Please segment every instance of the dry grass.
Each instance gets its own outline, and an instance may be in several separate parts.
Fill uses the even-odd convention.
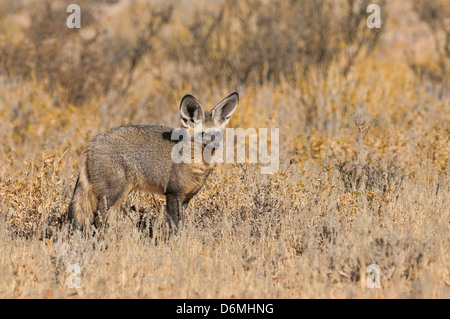
[[[182,27],[201,8],[202,1],[196,1],[196,8],[158,6],[147,17],[160,22],[133,21],[133,13],[143,11],[144,2],[101,4],[103,11],[95,15],[95,7],[88,7],[92,14],[81,36],[69,31],[74,43],[93,40],[88,32],[108,28],[110,38],[99,35],[84,57],[84,78],[66,78],[78,67],[62,68],[69,58],[64,48],[67,43],[52,42],[52,36],[65,38],[67,34],[46,35],[54,45],[27,51],[21,45],[33,46],[42,34],[28,34],[28,13],[40,12],[34,5],[26,9],[3,0],[0,21],[6,32],[0,36],[0,149],[0,279],[0,297],[27,298],[111,298],[140,297],[157,298],[448,298],[450,281],[449,249],[450,175],[449,165],[450,107],[448,61],[443,54],[436,61],[424,59],[431,69],[444,63],[437,76],[421,75],[401,53],[408,51],[400,39],[409,37],[409,23],[419,19],[412,10],[395,11],[406,7],[394,1],[389,7],[389,17],[377,48],[371,56],[357,55],[347,71],[348,55],[321,63],[310,61],[305,71],[305,61],[316,56],[300,51],[299,63],[288,63],[288,73],[262,44],[258,51],[257,62],[280,71],[252,72],[234,77],[211,73],[211,61],[228,61],[232,69],[250,57],[227,58],[213,50],[203,66],[196,68],[195,63],[207,53],[197,52],[191,61],[175,50],[178,39],[192,39],[191,29]],[[280,127],[280,170],[274,175],[261,175],[258,165],[225,164],[217,166],[206,185],[190,204],[187,219],[178,236],[165,241],[162,220],[164,200],[143,194],[133,194],[123,206],[123,211],[111,212],[110,225],[104,232],[93,236],[69,235],[62,221],[67,210],[81,158],[82,146],[91,136],[123,123],[176,125],[178,100],[188,91],[210,105],[237,88],[242,100],[230,123],[232,127]],[[368,289],[366,267],[376,263],[381,269],[381,289]],[[223,21],[211,29],[218,34],[231,22],[234,38],[239,35],[241,25],[227,19],[232,2],[226,2]],[[70,264],[79,264],[82,273],[80,289],[67,288],[72,273],[67,271]],[[426,24],[417,24],[419,40],[432,39]],[[203,35],[213,16],[207,16],[196,31]],[[415,56],[428,56],[429,44],[415,50]],[[101,54],[108,42],[112,47],[107,57]],[[219,47],[228,43],[225,36],[217,39]],[[17,63],[18,51],[29,63]],[[58,59],[48,60],[44,54],[58,54]],[[262,7],[261,18],[267,14],[268,7]],[[229,48],[236,54],[238,48],[233,43]],[[139,47],[148,40],[153,47]],[[121,43],[128,47],[121,56]],[[154,33],[139,33],[147,27]],[[282,21],[274,30],[283,31]],[[173,17],[166,22],[162,17],[169,14]],[[35,65],[48,62],[39,69]]]

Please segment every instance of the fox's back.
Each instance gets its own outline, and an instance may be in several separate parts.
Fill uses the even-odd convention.
[[[173,128],[163,126],[143,125],[124,125],[112,129],[102,134],[96,136],[86,147],[85,154],[88,165],[88,174],[91,176],[94,183],[100,183],[104,181],[106,176],[114,176],[117,178],[124,179],[137,185],[149,183],[159,189],[152,189],[159,193],[163,192],[166,185],[167,185],[172,167],[171,151],[176,141],[171,141],[171,135]],[[141,185],[144,189],[147,186]],[[112,179],[111,183],[115,183]]]

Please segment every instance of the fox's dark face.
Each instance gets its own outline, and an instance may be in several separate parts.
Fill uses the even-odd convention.
[[[219,149],[222,143],[225,128],[232,114],[235,110],[239,101],[238,93],[234,92],[228,96],[218,104],[211,111],[205,111],[196,98],[191,95],[184,96],[180,105],[180,114],[182,126],[188,130],[195,143],[201,143],[203,147],[213,151]]]

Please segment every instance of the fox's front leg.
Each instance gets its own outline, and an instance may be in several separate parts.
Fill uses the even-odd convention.
[[[182,217],[184,205],[182,205],[182,201],[180,197],[178,195],[169,193],[170,194],[166,194],[166,206],[168,215],[169,215],[171,227],[173,228],[173,232],[176,234],[177,232],[179,223],[183,216]]]

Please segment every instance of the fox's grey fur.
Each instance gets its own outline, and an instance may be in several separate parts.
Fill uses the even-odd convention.
[[[205,161],[198,163],[175,163],[171,158],[172,149],[177,142],[171,139],[173,128],[163,126],[143,125],[124,125],[97,136],[85,147],[83,163],[74,190],[68,213],[68,220],[76,227],[83,227],[86,222],[93,223],[101,223],[105,218],[104,214],[111,208],[117,208],[132,190],[143,191],[165,195],[167,211],[175,231],[183,215],[183,211],[191,199],[203,186],[212,168],[212,164]],[[205,111],[198,101],[191,95],[184,96],[180,104],[180,111],[182,127],[193,133],[195,126],[201,123],[203,132],[209,129],[224,130],[229,118],[236,108],[239,100],[237,92],[229,95],[210,111]],[[203,141],[202,147],[212,140]]]

